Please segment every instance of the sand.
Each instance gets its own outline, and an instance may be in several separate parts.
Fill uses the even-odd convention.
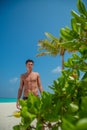
[[[13,103],[0,103],[0,130],[13,130],[13,126],[16,125],[17,125],[21,122],[21,118],[17,118],[13,116],[12,116],[15,111],[19,111],[18,110],[16,107],[16,103],[15,102]],[[37,123],[36,119],[31,123],[32,124],[30,125],[35,127],[36,125],[36,121]],[[48,130],[46,127],[45,130]]]
[[[15,102],[13,103],[0,103],[0,130],[13,130],[12,126],[13,127],[15,125],[19,124],[21,120],[21,118],[15,118],[14,116],[10,116],[16,111],[18,111],[16,107],[16,103]]]
[[[13,130],[13,126],[16,125],[17,125],[21,122],[21,118],[17,118],[13,116],[13,114],[15,111],[19,111],[18,110],[16,107],[16,103],[15,102],[13,103],[0,103],[0,130]],[[36,121],[37,123],[36,118],[31,124],[31,126],[35,127],[36,125]]]

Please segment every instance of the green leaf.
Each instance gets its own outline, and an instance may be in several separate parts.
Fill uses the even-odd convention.
[[[74,19],[76,18],[72,18],[71,21],[71,25],[73,30],[78,33],[78,29],[76,20]]]
[[[50,38],[51,41],[59,42],[59,39],[56,37],[55,37],[51,34],[47,32],[45,32],[45,35],[49,38]]]
[[[77,123],[76,126],[76,130],[87,130],[87,118],[82,118],[84,119],[80,119]]]
[[[36,130],[42,130],[42,126],[43,126],[41,121],[38,121],[36,125]]]
[[[14,127],[13,125],[13,130],[20,130],[20,125],[15,125]]]
[[[82,80],[86,78],[87,78],[87,73],[86,71],[81,79],[82,79]]]
[[[22,98],[19,102],[22,107],[27,106],[27,100],[23,100]]]
[[[74,112],[78,111],[79,108],[77,104],[73,103],[70,103],[70,109],[73,113]]]
[[[72,16],[76,19],[77,22],[82,24],[83,26],[86,21],[86,19],[84,19],[78,14],[73,10],[71,12]]]
[[[60,30],[60,34],[63,39],[71,41],[73,38],[70,33],[70,30],[67,30],[67,28],[63,28]]]
[[[63,130],[74,130],[75,126],[74,128],[74,125],[69,122],[69,120],[63,118],[62,129]]]
[[[77,2],[77,6],[80,13],[85,15],[87,18],[87,13],[84,3],[83,4],[82,0],[78,0]]]

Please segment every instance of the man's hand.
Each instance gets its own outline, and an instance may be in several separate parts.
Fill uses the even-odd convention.
[[[21,109],[20,108],[19,100],[16,104],[17,109]]]

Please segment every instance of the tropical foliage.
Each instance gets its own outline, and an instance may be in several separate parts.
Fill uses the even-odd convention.
[[[57,56],[59,53],[61,57],[62,55],[62,69],[64,69],[64,59],[65,49],[62,45],[61,47],[60,45],[63,39],[62,38],[58,39],[59,38],[55,37],[51,34],[47,32],[45,34],[47,38],[48,39],[43,40],[39,40],[38,45],[39,46],[38,50],[41,51],[38,55],[37,53],[37,56],[45,56],[43,55]]]
[[[29,130],[33,128],[34,129],[38,130],[42,130],[43,125],[49,129],[54,130],[59,130],[57,129],[66,130],[87,130],[87,79],[87,12],[86,8],[84,4],[81,0],[78,0],[77,3],[79,13],[78,15],[75,11],[71,11],[71,13],[73,17],[71,20],[71,28],[67,27],[61,29],[60,32],[60,36],[62,40],[59,40],[50,34],[48,32],[47,34],[51,39],[51,41],[47,40],[40,41],[40,46],[41,50],[45,49],[45,52],[41,53],[41,55],[45,54],[57,55],[63,47],[63,50],[68,51],[77,52],[72,54],[72,58],[71,56],[67,61],[68,62],[64,62],[65,69],[61,71],[61,76],[57,79],[53,81],[53,85],[49,86],[51,87],[49,88],[53,90],[53,93],[47,92],[43,92],[40,98],[39,97],[35,97],[32,93],[28,95],[28,100],[24,101],[25,100],[20,100],[21,109],[20,112],[21,120],[20,124],[17,125],[12,128],[15,130]],[[31,124],[34,119],[37,119],[36,126],[33,127]]]

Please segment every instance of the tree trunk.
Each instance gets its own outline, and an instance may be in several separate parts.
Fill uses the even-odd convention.
[[[64,55],[62,55],[62,70],[64,70]]]

